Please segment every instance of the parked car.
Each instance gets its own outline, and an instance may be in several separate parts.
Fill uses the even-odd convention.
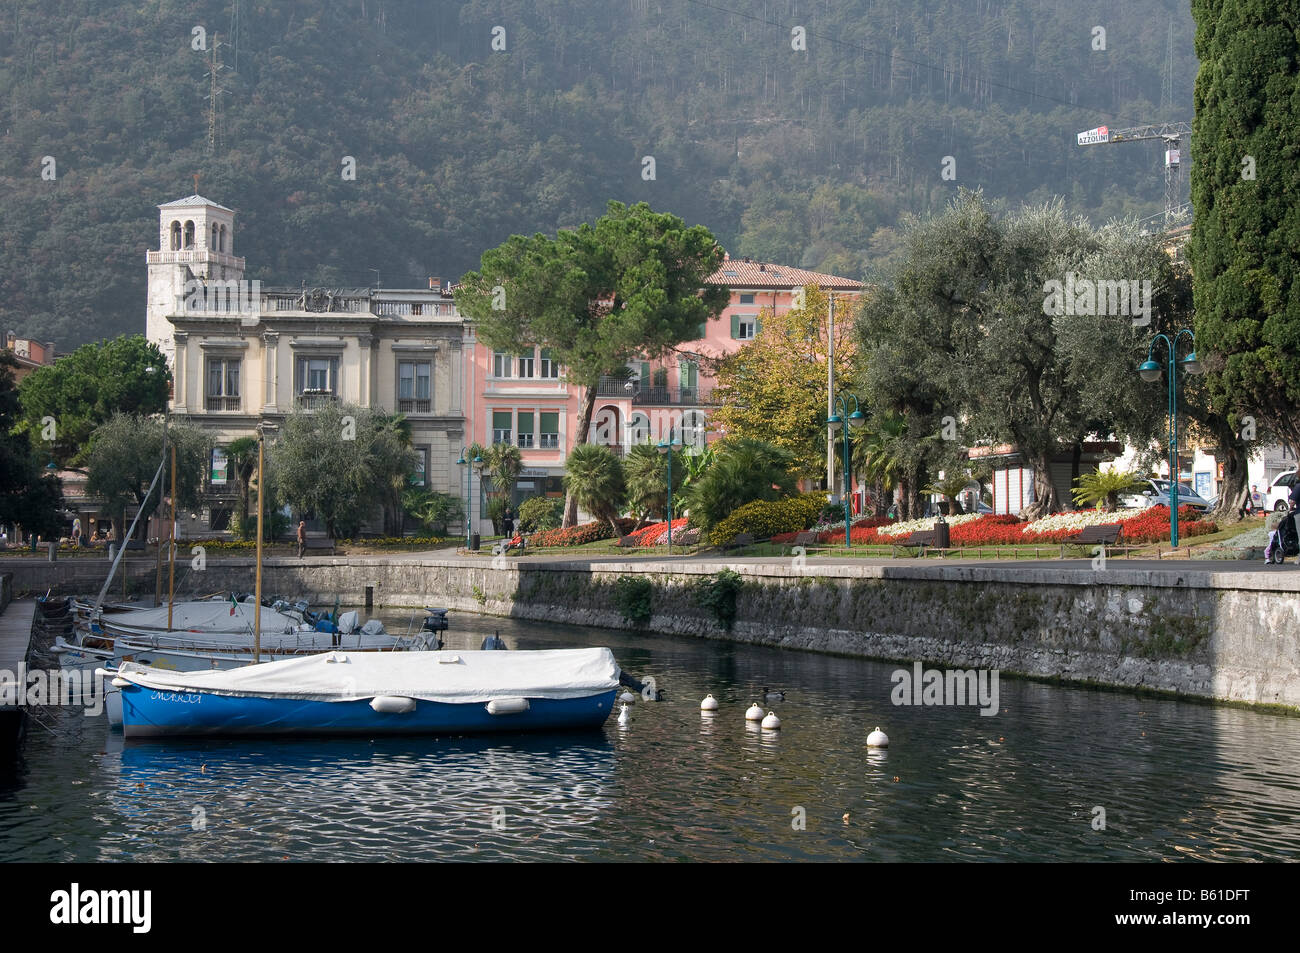
[[[1266,505],[1268,509],[1282,511],[1289,509],[1288,498],[1297,476],[1297,469],[1292,469],[1279,474],[1268,488],[1266,495]]]
[[[1122,506],[1133,508],[1145,508],[1155,505],[1168,504],[1170,489],[1170,480],[1152,479],[1143,481],[1143,488],[1138,491],[1122,495],[1119,500]],[[1189,485],[1180,483],[1178,488],[1179,506],[1189,506],[1198,510],[1205,511],[1211,508],[1211,503],[1198,495]]]

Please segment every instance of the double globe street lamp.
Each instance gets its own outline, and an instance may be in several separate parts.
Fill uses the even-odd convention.
[[[1167,376],[1167,413],[1170,489],[1170,516],[1171,548],[1178,548],[1178,495],[1179,485],[1177,411],[1177,369],[1180,364],[1186,374],[1197,376],[1204,372],[1193,348],[1181,361],[1175,359],[1179,341],[1186,335],[1190,346],[1194,346],[1194,335],[1190,329],[1179,329],[1172,339],[1162,333],[1155,336],[1149,345],[1147,360],[1138,366],[1138,372],[1146,382],[1156,382],[1162,373],[1161,365],[1153,360],[1152,356],[1155,345],[1162,340],[1166,346],[1167,354],[1165,372]]]
[[[834,407],[837,412],[833,414],[826,420],[832,434],[843,431],[843,463],[845,531],[846,548],[851,547],[851,528],[850,499],[851,493],[850,450],[850,430],[856,430],[864,425],[866,417],[860,412],[857,395],[850,394],[834,397]],[[854,409],[852,413],[848,413],[848,402],[851,398]]]

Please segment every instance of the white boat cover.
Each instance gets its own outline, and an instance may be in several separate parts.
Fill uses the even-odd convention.
[[[256,607],[251,601],[234,605],[229,601],[205,600],[174,603],[171,632],[252,632]],[[167,631],[168,607],[163,605],[159,607],[127,611],[104,616],[103,625],[106,630],[153,629]],[[279,632],[290,631],[302,624],[301,618],[262,606],[260,620],[262,632]]]
[[[481,702],[506,697],[566,699],[586,696],[618,688],[620,671],[610,648],[586,648],[565,650],[368,653],[333,652],[222,671],[170,672],[124,662],[117,674],[144,688],[168,692],[210,692],[218,695],[324,701],[356,701],[386,694],[455,704]]]

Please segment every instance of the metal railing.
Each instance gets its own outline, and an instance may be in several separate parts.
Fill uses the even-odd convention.
[[[239,412],[242,408],[242,401],[240,396],[216,395],[207,395],[205,401],[206,410],[210,412]]]
[[[298,408],[304,410],[312,410],[321,409],[329,406],[337,400],[337,396],[332,393],[314,393],[305,391],[297,395],[295,402]]]
[[[621,378],[605,376],[601,378],[597,391],[597,397],[630,399],[633,405],[648,406],[693,406],[713,403],[712,394],[712,386],[671,387],[667,386],[644,386],[635,380],[629,381]],[[627,386],[631,382],[631,389]]]

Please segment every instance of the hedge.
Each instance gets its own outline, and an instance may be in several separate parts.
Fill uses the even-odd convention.
[[[712,545],[722,545],[729,542],[741,533],[748,533],[756,539],[767,539],[779,534],[805,530],[817,520],[825,503],[824,495],[820,493],[810,493],[771,501],[757,500],[740,506],[715,526],[709,535],[708,542]]]

